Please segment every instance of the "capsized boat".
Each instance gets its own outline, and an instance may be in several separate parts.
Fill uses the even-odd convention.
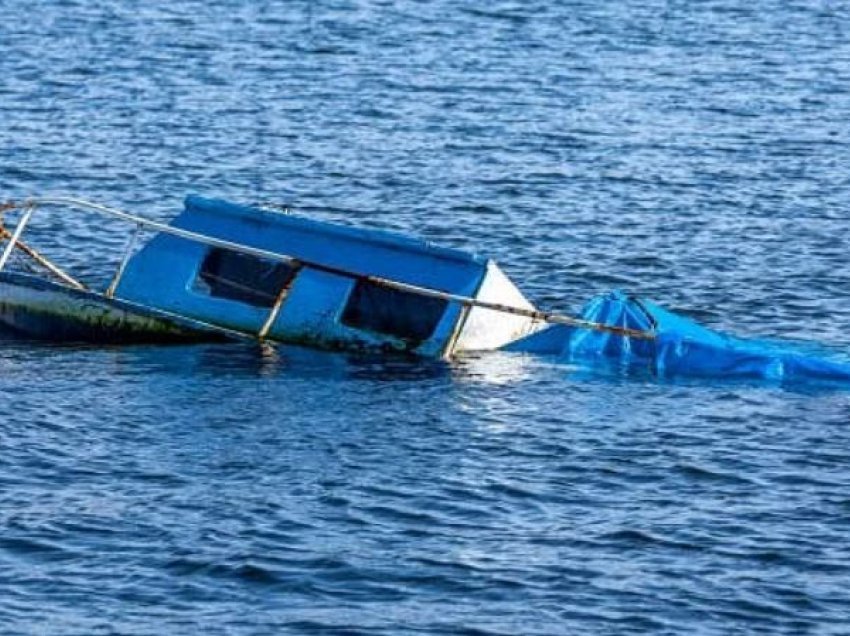
[[[573,364],[588,366],[616,363],[619,367],[644,369],[658,377],[710,377],[780,381],[815,380],[850,382],[850,363],[813,356],[794,347],[734,338],[708,329],[647,301],[615,292],[592,299],[577,316],[541,311],[534,306],[492,260],[392,233],[311,220],[273,209],[189,196],[182,212],[169,225],[106,206],[70,198],[41,198],[0,205],[0,212],[20,213],[13,231],[0,224],[0,239],[6,242],[0,258],[0,325],[31,337],[63,341],[123,342],[165,342],[247,338],[339,350],[397,352],[446,359],[477,351],[502,350],[548,356]],[[57,204],[122,221],[134,229],[109,285],[95,290],[45,258],[22,239],[37,209]],[[37,266],[37,272],[12,271],[9,266],[13,253],[20,253]],[[142,233],[154,235],[139,246]]]
[[[547,315],[537,311],[492,260],[391,233],[317,221],[274,210],[190,196],[182,212],[168,225],[100,205],[72,199],[35,199],[5,208],[23,210],[14,231],[0,230],[8,241],[0,261],[0,323],[32,337],[82,340],[171,339],[182,335],[194,340],[212,334],[300,344],[329,349],[405,352],[426,357],[449,358],[464,352],[496,349],[546,326]],[[22,234],[37,208],[60,204],[116,219],[155,234],[139,249],[131,239],[108,288],[95,291],[57,266],[22,241]],[[22,249],[51,276],[47,278],[3,270],[13,250]]]

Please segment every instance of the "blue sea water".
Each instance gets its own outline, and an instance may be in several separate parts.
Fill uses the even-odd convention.
[[[158,347],[47,346],[7,339],[0,348],[0,634],[849,634],[850,615],[850,392],[727,384],[663,383],[650,378],[594,376],[543,360],[508,354],[482,355],[448,364],[241,345]],[[556,2],[388,1],[0,0],[0,199],[47,193],[74,194],[167,220],[189,191],[243,202],[274,201],[313,217],[397,230],[493,256],[545,308],[574,309],[595,293],[620,286],[738,335],[823,342],[839,353],[850,351],[850,210],[850,8],[838,1],[629,0]],[[44,211],[27,236],[46,253],[84,275],[101,276],[116,260],[125,230],[91,217]]]

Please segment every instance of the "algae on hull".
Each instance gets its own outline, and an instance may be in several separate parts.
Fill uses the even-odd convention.
[[[185,342],[228,339],[223,333],[200,325],[191,325],[177,319],[120,301],[108,299],[93,293],[72,289],[22,274],[2,273],[0,277],[0,320],[13,331],[57,341],[78,341],[104,343],[134,343],[145,342],[156,343]]]

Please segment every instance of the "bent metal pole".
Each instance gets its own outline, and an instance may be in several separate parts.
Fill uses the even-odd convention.
[[[53,263],[39,252],[27,244],[23,241],[19,239],[15,246],[34,261],[49,271],[61,280],[70,286],[80,290],[85,290],[89,289],[85,285],[68,274]],[[12,234],[8,229],[0,224],[0,241],[10,239]]]
[[[7,211],[14,209],[14,204],[4,204],[0,206],[0,243],[4,240],[10,240],[10,244],[7,249],[17,248],[38,264],[42,266],[71,287],[81,290],[88,290],[85,285],[68,274],[36,250],[30,246],[21,239],[19,233],[18,240],[13,240],[15,235],[5,227],[2,222],[2,214]],[[0,267],[1,271],[6,263],[6,258]]]

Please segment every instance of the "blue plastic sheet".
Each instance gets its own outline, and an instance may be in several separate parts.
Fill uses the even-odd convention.
[[[609,325],[654,332],[656,337],[651,340],[624,337],[613,333],[555,325],[508,346],[506,350],[555,355],[565,362],[585,365],[614,363],[622,366],[644,368],[656,376],[665,378],[688,377],[768,381],[776,383],[813,381],[850,383],[850,363],[811,354],[798,346],[733,337],[704,327],[689,319],[666,310],[655,304],[615,291],[593,299],[582,309],[581,319]]]

